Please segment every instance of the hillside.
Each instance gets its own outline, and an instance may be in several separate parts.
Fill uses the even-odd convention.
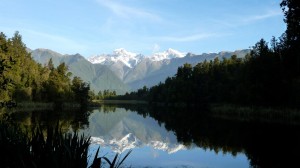
[[[73,76],[78,76],[85,81],[90,83],[91,89],[96,92],[107,89],[111,90],[115,90],[119,94],[123,94],[129,90],[126,84],[123,83],[110,69],[103,65],[97,64],[93,64],[88,61],[82,56],[80,54],[70,55],[63,55],[53,51],[46,49],[36,49],[31,52],[33,59],[42,64],[47,64],[51,57],[55,66],[56,66],[63,62],[65,62]]]
[[[224,58],[228,58],[233,55],[237,55],[239,57],[243,57],[251,51],[249,49],[241,50],[237,50],[233,52],[205,53],[198,55],[190,53],[183,53],[173,49],[169,49],[163,52],[155,53],[150,56],[146,56],[126,51],[125,49],[117,49],[111,54],[103,54],[86,59],[79,54],[69,55],[65,55],[46,49],[38,49],[31,51],[33,59],[42,64],[47,64],[51,57],[55,66],[56,66],[63,62],[64,62],[68,65],[70,72],[72,72],[73,76],[80,76],[85,82],[90,82],[92,90],[98,91],[107,89],[112,90],[116,90],[118,94],[122,94],[130,90],[135,90],[145,86],[150,87],[164,81],[167,77],[175,75],[179,66],[182,66],[185,62],[194,65],[205,60],[212,60],[217,57],[221,59]]]

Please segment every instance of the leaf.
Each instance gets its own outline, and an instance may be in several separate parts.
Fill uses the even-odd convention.
[[[128,152],[123,158],[120,163],[119,162],[117,168],[121,166],[121,165],[130,154],[132,151],[133,150],[129,150]]]
[[[116,161],[118,157],[118,153],[117,153],[114,158],[112,163],[110,167],[113,168],[114,168],[114,166],[116,163]]]
[[[99,160],[97,159],[100,159],[100,165],[101,165],[101,158],[97,158],[100,148],[100,145],[99,148],[98,148],[93,161],[92,165],[89,167],[94,168],[96,168],[97,164],[99,164]],[[99,166],[99,167],[100,167],[100,166]]]

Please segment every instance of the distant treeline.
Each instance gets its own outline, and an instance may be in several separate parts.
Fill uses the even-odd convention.
[[[0,32],[0,101],[3,102],[11,100],[18,101],[34,101],[57,102],[77,102],[82,104],[86,104],[88,100],[88,92],[90,88],[89,84],[84,82],[78,77],[71,78],[72,73],[68,72],[68,68],[63,62],[55,68],[51,59],[47,65],[42,65],[35,62],[32,58],[30,53],[28,52],[20,34],[17,31],[12,38],[7,38],[4,33]]]
[[[185,64],[181,67],[179,67],[175,76],[167,78],[164,83],[160,83],[154,86],[149,89],[145,87],[135,92],[129,93],[119,97],[121,99],[143,99],[152,102],[156,102],[170,104],[183,104],[204,105],[214,103],[228,103],[246,105],[273,106],[279,106],[300,107],[300,6],[298,2],[294,0],[283,0],[280,5],[284,13],[287,26],[286,32],[279,38],[272,37],[269,45],[263,38],[253,46],[250,54],[248,54],[243,58],[238,58],[235,54],[229,59],[223,58],[223,61],[216,58],[211,61],[206,61],[199,63],[194,67],[189,64]]]
[[[107,89],[106,90],[100,91],[96,94],[94,90],[90,91],[89,92],[89,96],[91,100],[97,100],[110,99],[117,96],[117,94],[115,90],[112,91]]]

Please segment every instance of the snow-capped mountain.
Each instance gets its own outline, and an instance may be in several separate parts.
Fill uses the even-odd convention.
[[[156,61],[161,61],[167,59],[180,58],[182,58],[187,55],[184,53],[182,53],[176,50],[169,48],[169,49],[163,52],[153,54],[153,55],[149,57],[151,59],[149,60]]]
[[[158,141],[151,141],[147,144],[145,144],[135,136],[131,133],[130,133],[119,139],[115,139],[107,140],[107,141],[100,137],[91,137],[91,143],[94,144],[98,144],[103,147],[109,147],[113,150],[112,151],[119,153],[122,153],[127,150],[136,148],[144,146],[150,146],[154,148],[155,149],[161,150],[166,152],[169,154],[175,153],[181,150],[185,150],[186,148],[183,144],[179,144],[179,143],[174,144],[166,142]]]
[[[158,61],[167,60],[175,58],[181,58],[185,56],[186,54],[170,48],[167,50],[163,52],[155,53],[153,55],[149,56],[144,56],[144,55],[131,52],[127,51],[123,48],[113,50],[113,54],[107,54],[109,55],[104,54],[96,56],[91,57],[87,60],[94,64],[98,64],[111,65],[115,63],[120,62],[124,64],[129,68],[133,68],[144,59],[148,58],[152,61]]]
[[[175,153],[182,150],[186,150],[185,146],[177,141],[176,135],[171,131],[167,131],[163,125],[165,124],[159,125],[156,120],[148,116],[144,117],[134,112],[130,112],[123,108],[116,108],[114,113],[110,113],[104,112],[104,108],[99,109],[95,109],[89,118],[89,126],[86,130],[82,130],[85,135],[91,135],[91,144],[98,144],[102,147],[106,147],[110,149],[115,152],[122,153],[129,149],[149,147],[159,150],[164,151],[170,154]]]
[[[131,90],[135,90],[140,88],[144,86],[150,87],[164,81],[168,77],[175,75],[177,71],[178,67],[182,66],[184,63],[188,63],[194,65],[205,60],[210,61],[217,57],[220,59],[224,58],[228,58],[233,55],[237,55],[239,57],[244,57],[251,50],[237,50],[232,52],[228,51],[222,51],[218,53],[209,53],[197,54],[185,53],[169,48],[167,51],[155,53],[149,56],[146,56],[127,51],[122,48],[116,50],[111,54],[106,55],[104,54],[88,58],[89,61],[94,64],[106,65],[110,70],[114,72],[116,76],[131,88]]]
[[[98,144],[102,146],[103,147],[110,147],[113,151],[118,153],[122,153],[127,150],[135,148],[142,145],[143,143],[139,140],[138,140],[136,136],[135,136],[131,133],[128,134],[123,137],[124,138],[118,139],[115,138],[110,140],[105,140],[100,137],[91,137],[91,143],[94,144]]]
[[[163,52],[159,52],[148,56],[127,51],[122,48],[114,50],[111,54],[104,54],[95,56],[88,58],[88,61],[82,56],[78,54],[72,55],[65,55],[46,49],[29,50],[36,61],[42,64],[47,64],[51,57],[55,66],[56,66],[65,61],[73,75],[81,77],[85,81],[91,83],[91,88],[97,92],[101,90],[116,90],[118,93],[123,94],[128,91],[133,91],[143,87],[144,86],[150,87],[156,85],[160,82],[164,82],[167,77],[171,77],[175,75],[179,67],[186,63],[188,63],[194,66],[198,63],[202,62],[205,60],[209,61],[215,58],[223,59],[224,58],[229,58],[233,55],[237,55],[239,58],[243,57],[251,51],[249,49],[232,51],[222,51],[218,53],[208,53],[198,54],[184,53],[173,49],[169,49]]]
[[[144,57],[143,55],[127,51],[123,48],[118,49],[114,50],[112,54],[105,55],[105,54],[100,55],[96,56],[91,56],[93,57],[88,58],[88,62],[89,61],[94,64],[98,64],[111,65],[115,63],[120,62],[126,65],[127,67],[132,68],[138,64]]]
[[[163,65],[168,63],[171,59],[176,58],[183,58],[186,54],[173,49],[169,49],[163,52],[156,53],[150,56],[146,56],[139,54],[127,51],[123,48],[114,50],[112,54],[104,54],[91,57],[87,59],[93,64],[98,64],[105,65],[115,73],[120,79],[126,83],[136,80],[140,79],[158,68]]]

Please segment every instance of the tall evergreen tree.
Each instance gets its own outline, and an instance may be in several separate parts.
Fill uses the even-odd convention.
[[[285,55],[284,59],[286,68],[289,70],[288,73],[294,74],[298,76],[299,78],[300,74],[300,49],[299,51],[300,43],[300,4],[298,0],[282,0],[281,4],[279,5],[281,6],[284,13],[285,19],[283,20],[287,23],[287,28],[285,33],[286,35],[285,42],[288,49],[289,50],[285,51]]]

